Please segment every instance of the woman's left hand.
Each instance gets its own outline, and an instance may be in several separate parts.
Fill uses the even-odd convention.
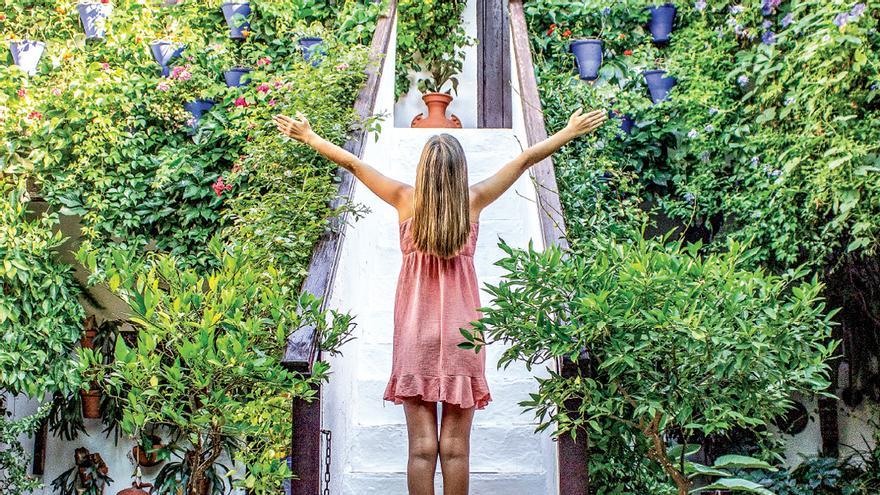
[[[296,119],[280,114],[273,117],[279,132],[298,141],[308,144],[309,140],[315,135],[308,120],[302,112],[297,112]]]

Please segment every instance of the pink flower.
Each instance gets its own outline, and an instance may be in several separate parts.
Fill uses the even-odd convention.
[[[258,58],[257,65],[260,66],[270,65],[271,61],[270,57],[266,56],[268,57],[263,57],[259,59]]]
[[[340,71],[344,71],[348,69],[349,67],[350,66],[346,63],[344,62],[335,66],[335,70]]]
[[[277,103],[276,99],[273,98],[268,101],[268,105],[274,107]]]
[[[268,84],[264,83],[263,83],[258,86],[257,91],[260,92],[264,93],[268,93],[270,89],[270,87]]]
[[[276,89],[280,88],[283,84],[280,80],[276,80],[274,83],[274,85],[275,89]]]
[[[29,113],[28,116],[31,119],[35,119],[37,120],[42,119],[43,115],[39,112],[37,111],[33,111]]]
[[[212,186],[213,190],[218,197],[222,196],[223,192],[228,191],[232,189],[232,185],[224,183],[224,179],[221,175],[217,180]]]
[[[163,81],[157,84],[156,89],[160,91],[168,91],[170,90],[170,86],[167,82]]]
[[[17,91],[17,95],[21,98],[22,98],[26,97],[27,93],[26,89],[22,88],[21,88]]]
[[[102,62],[101,65],[101,69],[105,71],[109,70],[110,68],[110,64],[107,62]]]
[[[236,107],[245,107],[249,106],[248,103],[244,97],[240,97],[235,100],[234,105]]]
[[[178,79],[182,81],[188,81],[192,76],[190,72],[184,70],[179,74]]]
[[[173,68],[170,77],[172,79],[177,79],[185,81],[189,80],[192,76],[191,72],[189,72],[191,66],[188,64],[184,66],[177,66]]]
[[[56,87],[51,90],[51,94],[55,96],[60,96],[62,93],[61,89]]]

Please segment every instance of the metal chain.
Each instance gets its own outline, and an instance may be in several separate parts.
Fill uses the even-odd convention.
[[[330,430],[323,430],[322,428],[321,433],[326,437],[325,442],[325,463],[324,482],[324,486],[323,495],[330,495],[330,487],[329,489],[331,473],[330,475],[331,453],[331,437],[332,435]]]

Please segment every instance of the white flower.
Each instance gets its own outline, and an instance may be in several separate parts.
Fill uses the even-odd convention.
[[[699,132],[694,129],[692,129],[688,132],[687,136],[692,139],[696,138],[699,134],[697,133]]]
[[[705,126],[704,131],[708,133],[710,133],[714,131],[714,127],[712,124],[708,124],[710,125]]]

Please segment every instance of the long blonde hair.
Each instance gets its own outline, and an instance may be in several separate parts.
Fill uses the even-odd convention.
[[[444,258],[453,257],[467,242],[470,231],[469,189],[466,158],[462,146],[455,137],[444,133],[430,138],[423,149],[417,170],[414,194],[414,211],[412,223],[412,237],[416,248],[420,251]]]

